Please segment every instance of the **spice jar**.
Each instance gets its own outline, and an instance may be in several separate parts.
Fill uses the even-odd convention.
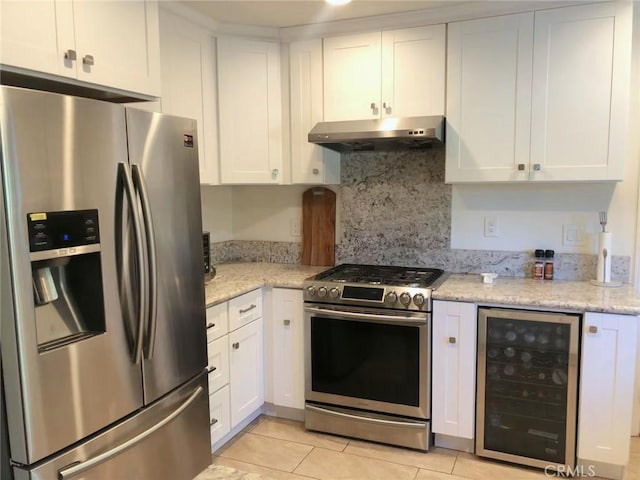
[[[548,280],[552,280],[554,275],[554,250],[545,250],[544,273],[544,279]]]
[[[535,250],[535,259],[533,271],[533,277],[536,279],[544,279],[544,250]]]

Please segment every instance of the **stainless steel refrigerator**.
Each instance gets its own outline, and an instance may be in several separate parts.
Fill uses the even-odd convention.
[[[204,292],[202,267],[201,212],[195,121],[147,112],[99,101],[9,87],[0,87],[0,116],[2,195],[0,199],[0,342],[5,404],[12,470],[15,479],[190,480],[210,463]]]

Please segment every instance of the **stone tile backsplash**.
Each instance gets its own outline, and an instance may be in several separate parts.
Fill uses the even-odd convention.
[[[531,251],[520,252],[475,250],[454,250],[450,249],[451,229],[451,186],[444,183],[444,147],[424,151],[351,153],[343,155],[338,209],[342,212],[339,238],[336,247],[336,264],[347,263],[432,267],[455,273],[495,272],[502,276],[532,277],[533,256]],[[212,243],[212,264],[238,262],[300,263],[302,244],[293,242],[234,241]],[[554,278],[561,280],[589,280],[595,277],[597,259],[595,255],[556,253]],[[629,256],[612,256],[612,279],[629,282],[631,260]]]

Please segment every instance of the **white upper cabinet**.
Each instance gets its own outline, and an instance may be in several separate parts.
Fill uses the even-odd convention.
[[[197,124],[200,184],[218,184],[219,180],[216,80],[215,75],[215,40],[210,32],[174,14],[160,10],[160,42],[161,46],[162,112],[195,119]]]
[[[322,56],[322,39],[317,39],[293,42],[289,45],[290,73],[289,83],[290,89],[291,152],[292,184],[340,184],[340,154],[336,152],[308,142],[308,133],[317,123],[323,121],[323,79]]]
[[[444,105],[445,51],[445,24],[397,30],[324,38],[324,121],[369,119],[391,116],[443,115]]]
[[[535,21],[531,145],[532,180],[622,180],[626,153],[630,76],[632,2],[580,6],[536,12]]]
[[[218,37],[217,42],[219,120],[221,182],[227,184],[275,184],[282,183],[282,118],[280,62],[280,48],[278,43],[229,37]]]
[[[159,52],[158,9],[156,1],[101,2],[72,0],[25,2],[9,0],[1,4],[1,63],[22,73],[61,76],[92,84],[148,96],[159,96]]]
[[[325,38],[324,43],[324,116],[326,121],[335,121],[379,118],[381,75],[381,37],[380,32],[362,34]]]
[[[445,56],[446,29],[445,25],[435,25],[382,32],[382,82],[381,86],[382,116],[394,116],[405,117],[444,114],[445,102]]]
[[[631,3],[622,2],[570,7],[449,24],[448,44],[446,182],[563,181],[595,181],[622,180],[627,147],[628,98],[630,89]]]
[[[490,180],[495,181],[522,180],[528,178],[529,137],[531,102],[531,78],[533,27],[533,12],[449,24],[448,39],[446,145],[446,182],[457,182]],[[518,163],[527,164],[526,171],[523,164],[522,170],[518,169]]]

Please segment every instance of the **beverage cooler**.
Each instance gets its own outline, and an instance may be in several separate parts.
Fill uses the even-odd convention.
[[[478,313],[478,366],[476,430],[476,455],[542,468],[564,466],[575,467],[576,456],[577,394],[580,315],[488,308],[479,308]]]

